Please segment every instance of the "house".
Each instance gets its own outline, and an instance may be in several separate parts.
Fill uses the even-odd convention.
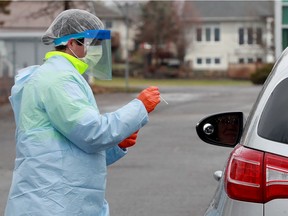
[[[187,31],[187,49],[185,59],[194,72],[199,74],[204,73],[210,73],[217,72],[221,75],[240,78],[246,78],[254,71],[258,64],[265,63],[273,63],[275,59],[274,56],[274,43],[273,39],[274,31],[274,1],[185,1],[182,10],[182,18],[185,23]]]

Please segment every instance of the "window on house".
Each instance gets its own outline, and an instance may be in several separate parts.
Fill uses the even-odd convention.
[[[207,28],[205,29],[206,41],[211,41],[211,29],[210,28]]]
[[[220,58],[215,58],[214,60],[215,64],[220,64],[221,62],[220,63]]]
[[[215,28],[214,31],[214,40],[216,41],[220,41],[220,29],[219,28]]]
[[[198,41],[202,41],[202,29],[201,28],[197,28],[196,31],[196,40]]]
[[[238,62],[240,63],[238,64],[243,64],[244,62],[244,58],[239,58]]]
[[[211,64],[211,58],[206,58],[206,64]]]
[[[244,44],[244,29],[243,28],[239,28],[238,32],[239,36],[239,43],[240,45]]]
[[[288,5],[287,7],[286,5],[282,7],[282,24],[288,24]]]
[[[288,45],[288,29],[284,29],[283,27],[282,32],[282,40],[283,38],[282,45],[282,49],[284,50]]]
[[[257,60],[257,63],[262,63],[262,58],[257,58],[256,62]]]
[[[247,31],[248,35],[248,39],[247,43],[249,44],[253,44],[253,28],[249,28],[247,29],[248,33]]]
[[[105,28],[108,29],[112,28],[113,24],[112,26],[112,21],[105,21]]]
[[[257,28],[256,31],[256,44],[261,45],[262,43],[262,29],[261,28]]]
[[[197,64],[202,64],[202,58],[197,58]]]
[[[247,59],[248,63],[253,63],[253,58],[249,58]]]

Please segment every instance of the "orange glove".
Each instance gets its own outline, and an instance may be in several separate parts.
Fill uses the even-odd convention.
[[[136,143],[136,142],[138,131],[137,131],[130,136],[124,140],[120,143],[117,145],[121,148],[126,148],[134,146]]]
[[[160,93],[158,87],[152,86],[149,87],[145,89],[139,94],[137,98],[142,101],[148,113],[149,113],[154,110],[158,103],[159,105],[160,101]]]

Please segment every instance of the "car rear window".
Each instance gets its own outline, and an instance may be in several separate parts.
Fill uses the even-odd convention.
[[[262,114],[260,118],[258,129],[258,134],[262,137],[270,140],[288,144],[288,79],[286,78],[278,84],[270,96],[266,104]]]

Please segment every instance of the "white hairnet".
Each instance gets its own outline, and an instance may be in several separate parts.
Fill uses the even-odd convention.
[[[99,18],[92,14],[84,10],[76,9],[71,9],[63,11],[59,14],[51,24],[45,33],[42,37],[42,42],[46,45],[52,44],[55,39],[60,38],[66,35],[75,34],[80,33],[87,30],[93,30],[104,29],[104,26],[102,22]]]

